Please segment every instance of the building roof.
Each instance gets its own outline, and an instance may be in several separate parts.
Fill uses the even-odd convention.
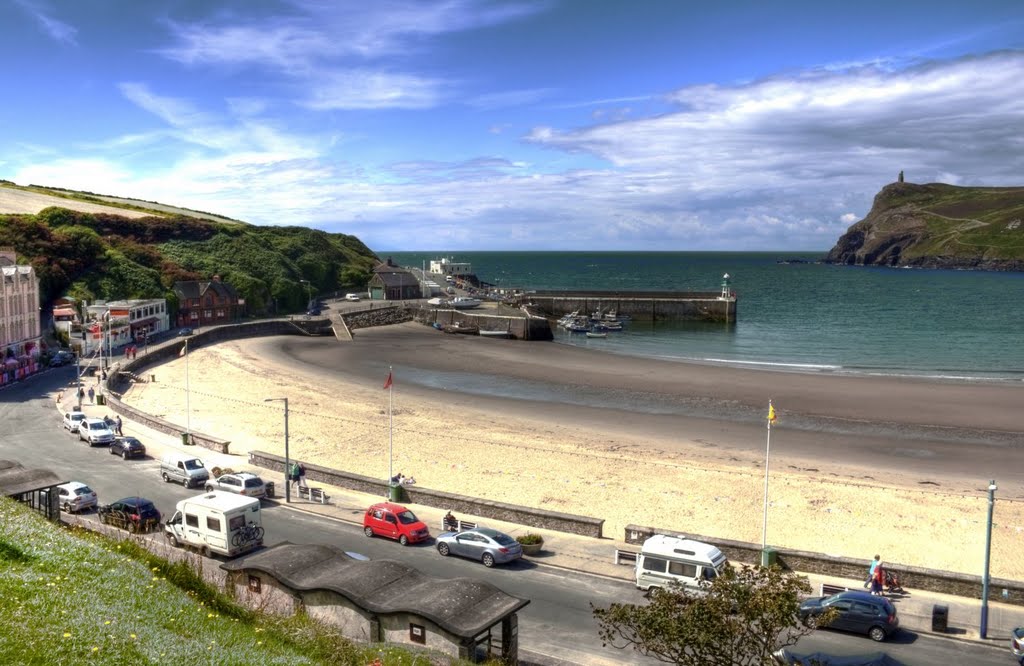
[[[261,571],[293,589],[302,591],[327,590],[335,592],[366,611],[377,614],[410,613],[429,619],[449,633],[468,640],[529,604],[529,600],[509,595],[487,582],[468,578],[444,579],[428,576],[402,563],[391,560],[364,561],[353,558],[335,546],[318,544],[294,544],[283,542],[272,547],[222,564],[221,568],[227,571]]]
[[[19,462],[7,460],[0,460],[0,495],[8,497],[47,488],[61,484],[63,480],[50,470],[38,468],[26,468]]]
[[[401,270],[391,270],[387,271],[376,271],[375,276],[380,279],[381,283],[386,287],[410,287],[417,284],[417,280],[412,274],[407,271]]]
[[[238,298],[237,292],[232,286],[217,279],[204,281],[180,281],[174,283],[173,290],[181,299],[200,299],[209,291],[213,291],[219,298],[234,299]]]

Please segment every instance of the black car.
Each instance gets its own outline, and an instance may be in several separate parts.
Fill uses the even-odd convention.
[[[179,330],[177,334],[178,337],[185,337],[192,336],[194,333],[193,328],[186,327]]]
[[[315,307],[311,308],[307,311],[307,315],[312,316],[318,316],[322,314],[321,308]]]
[[[161,520],[161,515],[151,500],[139,497],[128,497],[99,507],[98,512],[101,523],[112,525],[133,532],[145,532],[159,527]]]
[[[127,437],[119,436],[114,438],[114,442],[110,444],[109,449],[110,453],[116,455],[120,455],[123,459],[144,457],[146,453],[145,447],[141,441],[134,437]]]
[[[830,628],[866,634],[875,641],[883,641],[898,630],[899,624],[896,608],[889,599],[861,591],[845,591],[829,596],[807,598],[800,605],[799,612],[802,619],[806,620],[834,608],[838,613],[836,619],[827,626]]]

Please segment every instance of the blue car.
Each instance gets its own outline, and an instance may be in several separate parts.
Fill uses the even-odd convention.
[[[899,624],[896,608],[889,599],[861,591],[845,591],[829,596],[807,598],[801,603],[799,609],[800,618],[807,621],[830,609],[835,609],[838,613],[836,619],[827,626],[832,629],[837,629],[865,634],[875,641],[883,641],[898,630]]]

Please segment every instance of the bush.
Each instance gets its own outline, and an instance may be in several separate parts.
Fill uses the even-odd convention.
[[[543,537],[537,534],[527,533],[528,534],[516,537],[517,542],[522,545],[538,545],[543,544]]]

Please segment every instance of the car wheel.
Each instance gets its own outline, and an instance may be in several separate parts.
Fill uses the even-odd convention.
[[[445,543],[439,543],[437,547],[439,554],[443,556],[447,556],[450,554],[450,550],[449,546]]]
[[[205,546],[203,546],[200,551],[200,554],[205,558],[212,558],[212,552],[209,547]]]
[[[72,509],[70,503],[65,503],[63,506],[63,510],[67,513],[72,513]]]
[[[129,457],[128,453],[129,452],[126,451],[122,452],[122,456],[123,460],[127,460]]]
[[[165,533],[167,542],[173,547],[177,548],[181,545],[176,537],[173,533],[167,532]]]
[[[869,637],[876,642],[880,642],[885,640],[886,636],[885,631],[881,627],[875,626],[870,629],[868,633]]]
[[[127,530],[131,533],[135,533],[139,531],[139,525],[133,521],[127,521]]]
[[[374,535],[373,531],[371,527],[367,526],[366,528],[365,526],[363,531],[366,536],[372,538]]]
[[[169,483],[171,480],[169,476],[165,471],[163,474],[162,472],[162,477],[165,482],[165,483]]]
[[[482,557],[482,562],[484,566],[489,568],[494,566],[495,562],[493,555],[489,553],[485,553]]]
[[[208,492],[213,492],[214,488],[211,484],[207,484],[205,487],[205,491]]]
[[[408,537],[405,535],[401,535],[399,538],[399,544],[403,546],[407,546],[409,542]]]

